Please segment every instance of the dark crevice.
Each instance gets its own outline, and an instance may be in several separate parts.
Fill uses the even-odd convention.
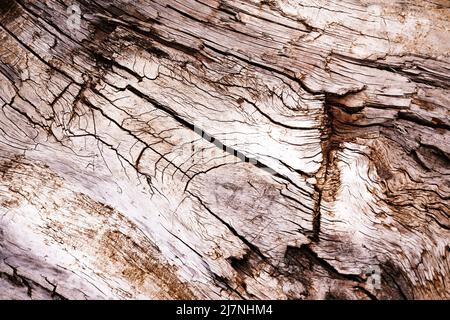
[[[288,246],[286,252],[287,255],[296,255],[305,256],[310,261],[314,264],[319,265],[329,273],[333,278],[337,279],[353,281],[359,283],[365,282],[359,275],[351,274],[345,274],[340,272],[333,267],[329,262],[324,259],[319,257],[316,252],[311,249],[308,244],[304,244],[299,247]]]
[[[143,76],[141,76],[133,70],[130,69],[118,63],[114,60],[104,56],[102,53],[98,52],[93,52],[93,56],[95,61],[96,61],[97,67],[102,68],[106,70],[112,70],[113,67],[124,71],[130,74],[141,82],[143,80]]]
[[[372,293],[368,290],[361,286],[356,286],[353,288],[357,289],[362,292],[369,297],[370,300],[378,300],[378,298]]]
[[[223,143],[218,139],[209,134],[200,128],[196,127],[188,121],[183,118],[170,108],[170,107],[163,105],[156,100],[148,96],[137,89],[130,85],[127,85],[126,89],[133,93],[137,96],[149,102],[158,109],[163,111],[168,114],[178,122],[185,127],[197,133],[200,137],[209,142],[213,144],[218,148],[238,158],[243,162],[252,164],[270,173],[288,179],[281,175],[271,168],[260,161],[254,158],[250,158],[240,151],[228,146]]]
[[[320,238],[321,212],[321,208],[323,196],[323,190],[326,185],[328,181],[329,167],[332,161],[331,156],[334,146],[332,141],[334,133],[333,119],[333,115],[331,111],[331,107],[326,103],[324,105],[324,118],[323,123],[322,144],[322,155],[323,157],[321,167],[319,171],[319,176],[317,176],[317,182],[314,186],[315,192],[316,190],[317,197],[313,211],[313,220],[312,224],[313,230],[312,240],[317,242]]]
[[[443,129],[450,130],[450,125],[447,124],[442,122],[437,119],[434,120],[436,121],[430,121],[422,118],[410,112],[406,111],[399,111],[397,114],[397,119],[400,119],[408,121],[413,122],[422,126],[424,126],[432,128],[439,128]]]

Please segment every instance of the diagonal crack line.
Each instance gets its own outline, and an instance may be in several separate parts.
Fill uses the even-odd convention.
[[[187,191],[191,196],[198,200],[201,205],[215,218],[219,221],[235,236],[239,239],[252,251],[265,263],[272,268],[273,271],[281,275],[288,276],[290,275],[284,271],[278,266],[273,263],[270,256],[264,255],[260,249],[254,244],[238,232],[233,226],[228,223],[218,215],[212,211],[198,195],[196,195],[189,191]],[[326,261],[322,259],[323,261],[319,261],[320,263],[325,265],[325,267],[328,267],[327,270],[334,270],[333,274],[338,274],[343,279],[350,279],[357,282],[361,282],[359,277],[351,275],[341,274],[332,266]],[[308,246],[308,249],[312,252],[312,251]]]
[[[149,102],[153,105],[158,109],[163,111],[168,114],[172,117],[178,122],[185,127],[197,133],[200,137],[213,144],[220,149],[227,152],[232,155],[240,159],[241,161],[250,163],[276,176],[280,177],[284,177],[284,176],[255,158],[248,157],[240,151],[230,147],[226,145],[220,140],[207,133],[202,129],[197,127],[193,124],[183,118],[174,111],[170,107],[163,105],[153,98],[148,96],[131,85],[127,85],[125,89],[129,90],[131,92],[141,98]]]
[[[378,300],[378,298],[372,293],[370,291],[359,285],[352,287],[356,289],[357,289],[364,293],[370,300]]]
[[[267,262],[267,258],[261,251],[258,247],[245,238],[245,237],[238,233],[238,231],[232,226],[215,213],[210,209],[208,207],[203,201],[200,197],[194,194],[189,191],[187,191],[190,195],[197,199],[202,206],[213,216],[228,228],[231,232],[234,235],[238,238],[262,259],[262,260]]]
[[[66,300],[68,299],[60,294],[61,293],[56,292],[56,286],[52,284],[53,289],[51,290],[31,279],[19,274],[17,268],[9,264],[4,260],[4,263],[10,267],[13,271],[12,275],[6,272],[0,272],[0,278],[2,278],[14,285],[20,287],[24,287],[27,291],[27,295],[32,298],[33,291],[35,288],[39,288],[46,292],[50,295],[53,300]],[[48,283],[51,283],[46,279]]]
[[[188,248],[192,251],[203,260],[204,258],[204,256],[191,246],[183,240],[178,236],[166,228],[167,227],[162,226],[166,231],[182,243]]]
[[[28,45],[22,41],[19,37],[12,32],[4,25],[0,22],[0,28],[4,30],[11,37],[21,46],[27,51],[29,52],[40,61],[49,68],[54,71],[59,73],[64,76],[68,79],[80,85],[82,84],[80,83],[79,83],[74,79],[66,72],[65,71],[54,66],[49,62],[47,61]]]
[[[364,281],[359,275],[342,273],[339,271],[325,259],[321,257],[307,244],[303,244],[299,247],[290,247],[294,248],[306,256],[311,261],[320,266],[325,270],[331,275],[333,275],[336,279],[347,280],[352,281],[358,283],[363,283]]]

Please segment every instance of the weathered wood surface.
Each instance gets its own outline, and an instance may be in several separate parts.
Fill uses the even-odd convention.
[[[60,1],[1,0],[0,13],[0,298],[15,299],[134,299],[138,298],[303,299],[405,299],[450,298],[450,81],[450,1],[294,0],[170,0]],[[80,28],[71,28],[69,5],[80,5],[82,16]],[[378,268],[381,282],[375,287],[365,271]],[[202,139],[193,128],[208,133]]]

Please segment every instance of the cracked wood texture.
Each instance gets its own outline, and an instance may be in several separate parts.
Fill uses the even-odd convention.
[[[0,13],[0,299],[450,299],[450,97],[449,93],[450,1],[326,0],[114,0],[77,1],[59,0],[1,0]],[[80,28],[69,28],[70,5],[78,4],[82,14]],[[378,266],[380,275],[378,286],[371,285],[368,266]]]

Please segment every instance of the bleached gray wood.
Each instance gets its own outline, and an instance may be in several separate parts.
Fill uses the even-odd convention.
[[[5,0],[0,6],[0,299],[209,299],[448,299],[450,295],[450,214],[449,1],[303,1],[123,0],[107,1]],[[82,14],[79,28],[73,25],[76,20],[67,6],[79,5]]]

